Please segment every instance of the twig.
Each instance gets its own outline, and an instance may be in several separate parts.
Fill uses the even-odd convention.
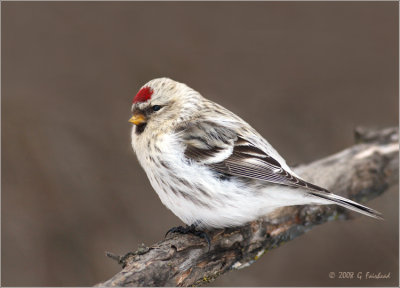
[[[332,220],[350,218],[351,212],[335,205],[331,206],[296,206],[283,208],[275,212],[267,218],[252,222],[242,227],[217,230],[208,232],[211,238],[211,247],[210,252],[205,240],[191,235],[183,235],[173,234],[168,238],[148,247],[142,247],[138,251],[129,253],[123,257],[114,256],[125,268],[108,280],[96,286],[198,286],[205,282],[211,282],[220,275],[230,270],[243,268],[252,264],[268,250],[276,247],[301,235],[311,229],[316,225]],[[355,131],[357,144],[329,157],[295,168],[296,172],[308,181],[327,188],[335,193],[361,202],[365,202],[380,195],[389,187],[398,183],[398,157],[399,149],[397,128],[389,128],[381,130],[359,128]]]

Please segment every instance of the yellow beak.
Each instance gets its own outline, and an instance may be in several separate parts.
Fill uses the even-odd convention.
[[[133,123],[134,125],[138,125],[143,123],[147,120],[145,116],[141,114],[136,114],[138,115],[133,115],[129,120],[129,122]]]

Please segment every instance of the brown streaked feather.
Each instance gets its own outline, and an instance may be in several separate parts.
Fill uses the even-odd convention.
[[[244,177],[297,188],[304,188],[316,191],[329,192],[325,189],[307,182],[296,177],[284,169],[282,167],[278,161],[251,143],[242,136],[227,128],[205,121],[186,126],[185,129],[180,129],[180,131],[185,130],[183,138],[186,144],[185,155],[188,159],[201,163],[210,167],[217,172],[233,176]],[[233,145],[233,150],[229,157],[220,162],[213,163],[209,160],[226,149],[231,149]]]

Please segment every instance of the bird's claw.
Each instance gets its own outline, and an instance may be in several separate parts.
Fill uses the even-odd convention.
[[[208,234],[203,231],[196,230],[196,227],[193,223],[192,225],[184,227],[183,226],[173,227],[166,232],[165,237],[170,233],[189,234],[193,234],[191,235],[197,236],[206,240],[208,244],[208,251],[210,251],[211,243],[211,241],[208,235]]]

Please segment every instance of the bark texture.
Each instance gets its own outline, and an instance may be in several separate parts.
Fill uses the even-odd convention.
[[[205,240],[192,235],[185,235],[173,234],[149,247],[141,247],[136,251],[121,257],[110,254],[107,255],[115,259],[123,266],[123,270],[98,286],[196,286],[212,281],[220,275],[230,270],[239,269],[246,267],[252,264],[268,250],[276,247],[301,235],[314,227],[325,222],[340,219],[349,219],[354,213],[335,205],[328,206],[296,206],[283,208],[275,212],[267,218],[252,222],[242,227],[216,230],[207,232],[211,239],[210,251]],[[361,128],[355,130],[356,145],[330,156],[293,169],[306,180],[326,188],[334,193],[362,203],[378,196],[390,187],[398,183],[398,155],[399,151],[398,136],[398,127],[378,130]]]

